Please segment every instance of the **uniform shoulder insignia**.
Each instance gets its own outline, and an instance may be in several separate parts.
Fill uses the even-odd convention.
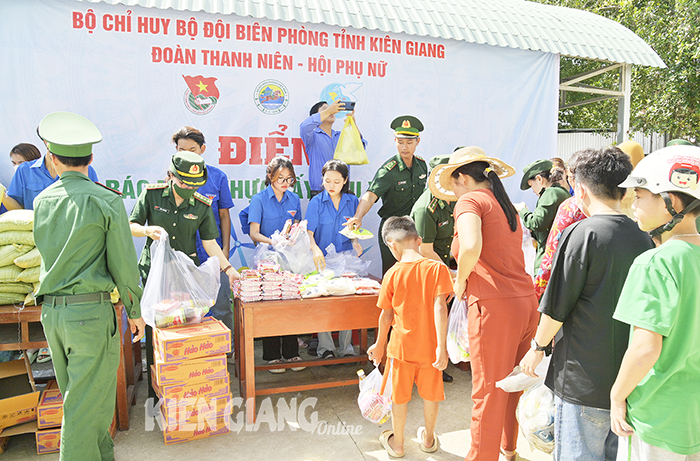
[[[194,198],[205,204],[209,206],[211,206],[213,200],[212,199],[201,194],[197,192],[194,193]]]
[[[386,164],[385,167],[388,171],[392,170],[393,168],[397,166],[398,162],[397,164],[396,160],[392,160]]]
[[[169,185],[168,183],[154,183],[152,184],[147,184],[146,187],[147,190],[151,190],[164,189],[170,186]]]
[[[425,162],[425,160],[421,157],[417,155],[414,154],[414,158],[418,158],[417,159],[422,161]]]
[[[436,209],[439,203],[439,199],[435,197],[434,197],[429,204],[427,208],[431,211],[429,212],[435,212]]]
[[[123,194],[119,191],[111,188],[101,183],[98,182],[94,183],[110,191],[115,193],[120,196]]]

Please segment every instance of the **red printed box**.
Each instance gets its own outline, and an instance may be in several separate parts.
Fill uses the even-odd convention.
[[[63,413],[63,399],[60,390],[56,389],[47,389],[43,393],[37,409],[37,424],[39,429],[46,429],[61,426]]]
[[[232,398],[231,393],[223,397],[218,397],[211,399],[200,398],[198,399],[187,399],[180,401],[178,406],[170,407],[163,405],[161,411],[164,418],[165,427],[170,431],[179,430],[191,430],[204,423],[216,421],[219,418],[230,415],[231,411],[230,403]]]
[[[227,377],[228,375],[226,354],[214,356],[168,363],[163,361],[157,353],[155,355],[155,379],[159,385],[198,380],[205,379],[217,379]]]
[[[230,419],[226,416],[217,418],[215,422],[196,427],[190,430],[170,430],[166,428],[163,432],[164,441],[165,445],[169,445],[188,441],[206,438],[218,435],[226,434],[230,432],[230,428],[226,423],[230,424]],[[160,417],[163,417],[162,412]]]
[[[151,366],[152,378],[152,386],[164,405],[168,407],[173,407],[178,405],[185,399],[196,399],[198,398],[211,399],[219,397],[224,397],[230,394],[230,384],[228,374],[224,378],[212,379],[210,380],[206,379],[197,381],[158,385],[155,379],[155,367]]]
[[[154,349],[165,363],[179,362],[183,360],[225,354],[231,352],[231,332],[221,321],[208,317],[203,323],[194,325],[181,325],[164,329],[155,328],[154,343]]]
[[[60,451],[61,427],[43,430],[37,430],[35,435],[36,439],[37,453],[40,454],[55,453]]]

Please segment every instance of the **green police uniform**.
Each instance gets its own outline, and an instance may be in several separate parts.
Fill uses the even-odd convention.
[[[396,262],[389,249],[384,243],[381,234],[384,222],[391,216],[402,216],[410,214],[412,207],[424,191],[428,172],[426,162],[421,158],[414,155],[412,167],[408,168],[400,155],[396,155],[385,162],[376,173],[368,189],[383,201],[378,213],[381,218],[379,229],[379,243],[382,260],[383,274]]]
[[[137,259],[122,198],[119,193],[93,182],[85,175],[76,171],[65,171],[59,180],[36,197],[34,204],[34,238],[42,258],[39,295],[43,295],[42,324],[49,345],[58,384],[64,399],[60,454],[61,460],[114,460],[113,445],[109,429],[114,414],[117,376],[120,352],[120,338],[115,311],[108,294],[117,286],[128,316],[135,319],[141,317],[139,300],[142,294],[138,278]],[[39,128],[40,135],[48,142],[51,153],[66,157],[85,157],[91,155],[91,145],[102,140],[99,131],[91,122],[75,114],[53,113],[43,119]]]
[[[521,209],[519,214],[522,219],[525,226],[530,231],[532,236],[537,241],[537,248],[535,262],[535,274],[539,269],[545,251],[547,239],[558,209],[560,204],[570,196],[569,192],[559,185],[555,183],[541,191],[534,211],[530,211],[526,208]]]
[[[439,199],[433,196],[429,189],[426,189],[413,206],[410,216],[414,221],[419,235],[422,239],[423,243],[432,243],[434,251],[438,254],[444,263],[449,265],[451,254],[451,246],[454,234],[454,219],[453,214],[455,202],[450,202]]]

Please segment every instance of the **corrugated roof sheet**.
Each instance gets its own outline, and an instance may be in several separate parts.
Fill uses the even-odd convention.
[[[589,12],[519,0],[77,0],[95,3],[100,2],[144,7],[243,16],[307,23],[320,23],[337,26],[457,40],[489,45],[547,52],[588,59],[660,67],[667,67],[653,49],[634,33],[617,22]]]

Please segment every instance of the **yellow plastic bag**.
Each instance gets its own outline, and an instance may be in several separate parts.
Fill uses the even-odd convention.
[[[349,115],[346,117],[344,126],[334,153],[334,158],[342,161],[349,165],[359,165],[368,164],[369,162],[359,131],[356,126],[353,117]]]

